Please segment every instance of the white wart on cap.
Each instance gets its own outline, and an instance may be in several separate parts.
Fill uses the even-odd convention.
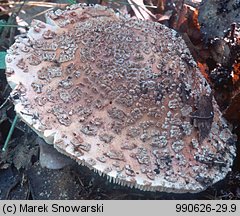
[[[133,19],[117,14],[112,10],[101,6],[88,6],[80,4],[47,14],[48,24],[34,20],[26,38],[19,37],[9,50],[6,59],[7,69],[6,73],[8,81],[13,89],[12,95],[14,99],[16,112],[28,125],[49,143],[54,145],[57,150],[96,171],[101,175],[106,175],[113,182],[148,191],[187,192],[199,192],[216,182],[224,178],[231,166],[235,155],[235,147],[231,133],[223,119],[208,84],[199,71],[189,51],[181,37],[174,31],[158,23]]]

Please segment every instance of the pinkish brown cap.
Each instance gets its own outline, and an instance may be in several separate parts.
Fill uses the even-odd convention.
[[[110,181],[148,191],[187,192],[199,192],[216,182],[224,178],[231,168],[235,154],[235,147],[231,133],[222,117],[209,85],[201,74],[182,38],[174,31],[158,23],[133,19],[117,14],[112,10],[101,6],[88,6],[80,4],[47,14],[48,24],[34,20],[26,38],[19,37],[9,50],[6,58],[7,70],[7,79],[13,89],[12,93],[17,114],[36,132],[59,151],[102,175],[107,175]]]

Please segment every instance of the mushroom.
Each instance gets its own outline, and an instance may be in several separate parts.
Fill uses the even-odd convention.
[[[68,7],[64,10],[58,10],[47,14],[48,24],[34,20],[26,38],[20,36],[8,51],[7,58],[7,80],[13,90],[11,94],[15,104],[16,113],[41,137],[48,143],[53,145],[59,151],[102,175],[106,175],[109,180],[115,183],[137,188],[146,191],[161,191],[181,193],[188,192],[199,192],[223,178],[230,171],[235,155],[235,144],[231,133],[219,110],[209,85],[199,70],[183,40],[175,31],[155,22],[138,20],[116,13],[112,10],[99,5],[89,6],[82,4],[77,4]]]

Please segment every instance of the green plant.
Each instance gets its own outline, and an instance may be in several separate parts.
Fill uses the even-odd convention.
[[[75,0],[68,0],[69,4],[77,4],[77,1]]]
[[[18,119],[17,115],[15,115],[15,116],[10,129],[8,133],[8,135],[5,141],[4,145],[2,149],[3,152],[5,152],[8,146],[8,144],[12,135],[14,131],[14,129]]]
[[[1,19],[0,22],[0,35],[2,33],[4,26],[8,23],[6,21]]]
[[[5,51],[1,51],[0,54],[0,69],[5,69],[6,68],[5,61],[6,52]]]

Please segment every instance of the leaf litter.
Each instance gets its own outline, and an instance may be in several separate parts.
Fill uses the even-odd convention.
[[[10,144],[9,152],[0,154],[0,175],[2,180],[13,179],[11,184],[7,186],[8,190],[1,199],[11,198],[40,199],[74,198],[81,199],[183,199],[187,198],[200,199],[239,199],[240,171],[240,161],[239,154],[232,172],[229,173],[225,180],[201,193],[194,195],[184,196],[172,194],[156,194],[140,192],[109,183],[103,178],[99,178],[98,176],[82,167],[75,165],[68,166],[59,170],[49,170],[40,166],[39,161],[39,148],[36,142],[36,135],[31,132],[22,133],[25,129],[19,130],[17,127]],[[239,121],[240,117],[236,112],[240,102],[239,84],[240,68],[239,54],[240,46],[240,36],[237,23],[233,34],[232,21],[221,25],[221,32],[213,32],[208,26],[207,22],[201,30],[198,18],[200,13],[201,24],[205,21],[201,18],[206,10],[207,6],[199,8],[199,2],[190,0],[187,1],[175,0],[168,1],[164,0],[150,0],[146,1],[136,0],[129,0],[123,4],[115,3],[121,6],[120,10],[133,15],[140,19],[148,19],[160,22],[178,31],[184,38],[201,71],[216,91],[214,95],[222,110],[225,114],[226,119],[232,123],[234,132],[238,135],[240,135]],[[1,30],[0,41],[0,51],[4,52],[13,41],[16,34],[15,28],[6,28]],[[0,135],[0,140],[2,145],[6,137],[6,124],[13,115],[13,111],[9,111],[11,106],[1,108]],[[2,104],[9,95],[5,90],[6,86],[6,81],[3,75],[4,70],[0,70],[0,104]],[[202,111],[196,111],[195,116],[202,117],[209,116],[208,120],[210,125],[211,117],[211,101],[209,98],[204,106],[210,106],[210,108]],[[74,192],[68,192],[64,194],[60,194],[55,187],[57,183],[63,184],[67,191],[74,187],[79,189],[78,193]],[[0,8],[0,20],[3,15],[6,22],[10,19],[5,17],[6,11],[3,13]],[[204,137],[208,130],[202,129],[202,136]],[[109,4],[109,1],[99,1],[103,4]],[[38,180],[34,179],[34,174],[38,174]],[[46,194],[40,193],[44,189],[46,190]],[[7,36],[8,38],[7,43],[3,42]],[[199,101],[199,106],[206,102]],[[153,6],[154,7],[146,7],[145,4]],[[214,11],[220,8],[210,8]],[[228,59],[225,63],[221,59]],[[200,125],[199,118],[196,122]],[[224,85],[219,85],[220,81]],[[15,21],[11,18],[13,24]],[[0,187],[1,192],[4,189]],[[25,194],[21,197],[19,194]],[[222,51],[228,49],[229,51]]]

